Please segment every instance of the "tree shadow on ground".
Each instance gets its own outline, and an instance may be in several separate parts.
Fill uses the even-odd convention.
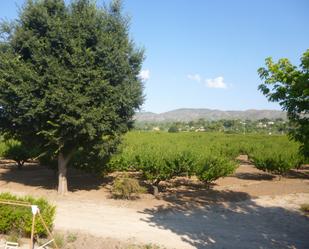
[[[153,226],[163,229],[167,229],[180,236],[183,241],[194,247],[199,249],[206,248],[278,248],[309,248],[309,237],[307,231],[309,231],[309,218],[296,211],[287,210],[281,207],[264,207],[259,205],[246,193],[243,192],[210,190],[202,196],[196,195],[194,199],[192,195],[185,192],[179,194],[173,198],[164,196],[162,198],[168,202],[168,205],[163,205],[150,209],[145,209],[142,213],[147,214],[149,218],[142,220]]]
[[[57,189],[58,179],[57,172],[47,167],[34,164],[25,164],[21,170],[17,169],[16,165],[13,163],[10,164],[4,164],[0,165],[0,181],[8,182],[13,182],[29,186],[51,190],[52,189]],[[111,183],[113,181],[113,177],[105,176],[107,177],[100,177],[94,174],[87,173],[73,168],[68,168],[68,183],[69,191],[75,192],[81,190],[94,190]]]
[[[243,172],[239,173],[235,173],[233,176],[240,179],[247,180],[254,180],[258,181],[263,180],[273,180],[277,176],[266,173],[250,173]]]
[[[303,168],[298,170],[294,169],[289,171],[285,176],[286,178],[295,179],[309,179],[309,168],[307,167],[308,168]]]
[[[258,180],[256,181],[263,180],[272,180],[276,178],[277,178],[277,176],[270,173],[264,172],[236,172],[233,176],[240,179],[247,180]],[[300,169],[293,169],[284,174],[284,178],[293,179],[309,179],[309,169],[308,167],[304,167]]]

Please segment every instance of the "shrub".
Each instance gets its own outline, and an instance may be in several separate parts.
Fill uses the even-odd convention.
[[[234,165],[235,158],[241,154],[247,154],[252,159],[258,160],[260,155],[264,158],[269,156],[272,157],[276,154],[280,153],[283,162],[288,162],[292,160],[293,168],[305,161],[298,153],[299,144],[289,140],[287,136],[274,136],[250,134],[245,135],[239,134],[205,133],[183,132],[173,134],[166,132],[155,133],[153,132],[130,132],[124,136],[124,143],[122,144],[118,153],[112,157],[108,164],[110,171],[139,171],[143,173],[144,178],[154,186],[158,186],[161,181],[165,181],[177,176],[191,175],[195,173],[199,175],[200,179],[211,179],[216,179],[215,175],[223,176],[227,174],[231,171],[229,166],[221,167],[220,163]],[[211,163],[216,163],[219,168],[209,167]],[[221,163],[219,158],[223,158]]]
[[[112,193],[113,197],[123,199],[132,199],[132,197],[144,192],[145,192],[145,189],[144,188],[140,186],[140,185],[137,179],[126,177],[128,176],[123,177],[123,176],[115,179],[115,180],[112,187]]]
[[[300,206],[300,210],[307,214],[309,214],[309,204],[303,204]]]
[[[11,159],[17,162],[18,168],[22,168],[23,165],[28,159],[33,157],[36,156],[36,152],[34,148],[26,148],[21,142],[14,140],[9,140],[5,142],[6,148],[3,153],[3,157],[8,158],[6,159]]]
[[[303,162],[303,158],[301,157],[296,153],[295,154],[289,153],[271,153],[263,151],[258,152],[257,150],[251,157],[251,158],[256,168],[265,171],[280,175],[280,176],[284,174],[290,170],[294,168],[299,168],[300,166]]]
[[[59,233],[55,233],[54,236],[53,234],[54,240],[58,247],[59,248],[63,248],[65,245],[65,240],[64,235]],[[56,248],[53,242],[52,244],[51,242],[50,246],[53,248]]]
[[[32,213],[30,207],[16,206],[4,204],[0,204],[0,233],[9,233],[13,231],[17,231],[21,234],[28,236],[31,232],[32,220]],[[45,222],[50,229],[52,228],[55,214],[55,207],[51,205],[43,198],[35,199],[29,196],[23,197],[19,197],[12,195],[9,193],[0,193],[0,200],[5,200],[20,201],[30,203],[39,207],[41,214]],[[48,235],[44,227],[40,220],[41,219],[36,219],[35,228],[35,233],[40,236]]]
[[[69,243],[74,243],[77,239],[77,233],[69,233],[66,238],[66,241]]]
[[[175,126],[171,126],[168,130],[169,133],[175,133],[179,132],[178,128]]]
[[[7,241],[12,242],[14,242],[20,244],[21,240],[20,242],[21,234],[20,236],[19,232],[15,231],[10,231],[10,232],[7,237]]]
[[[227,176],[231,174],[235,171],[236,167],[236,163],[235,162],[230,160],[223,157],[217,157],[209,156],[207,159],[198,166],[197,167],[196,171],[196,175],[198,179],[208,184],[218,179],[218,178]]]
[[[160,182],[171,179],[177,176],[181,176],[185,175],[187,176],[191,176],[198,158],[198,155],[190,152],[191,151],[181,151],[179,152],[171,150],[155,150],[157,151],[147,150],[142,154],[137,157],[137,165],[140,165],[140,169],[143,173],[144,178],[149,181],[155,186],[158,186]]]
[[[172,177],[185,175],[186,176],[190,176],[194,173],[194,169],[195,165],[196,164],[199,156],[189,151],[183,151],[181,152],[175,153],[171,153],[164,159],[167,166],[171,169],[172,169],[171,176]]]

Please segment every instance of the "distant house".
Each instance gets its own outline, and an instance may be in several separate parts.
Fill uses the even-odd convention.
[[[204,127],[201,127],[197,129],[196,128],[195,132],[205,132],[206,131]]]
[[[260,122],[257,124],[257,128],[266,128],[267,126],[267,124],[262,124],[264,123]]]

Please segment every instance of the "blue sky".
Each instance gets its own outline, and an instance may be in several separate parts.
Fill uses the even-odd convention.
[[[215,0],[124,0],[124,11],[131,16],[131,35],[137,45],[146,48],[146,59],[143,66],[143,77],[148,79],[144,82],[146,99],[142,109],[145,111],[162,112],[178,108],[207,108],[227,110],[266,109],[281,109],[277,103],[269,103],[266,98],[256,89],[261,82],[256,70],[263,65],[266,57],[271,56],[276,60],[283,57],[288,58],[295,64],[299,66],[299,59],[303,52],[309,48],[309,0]],[[0,17],[9,19],[17,17],[17,6],[22,6],[23,0],[5,0],[0,2]]]

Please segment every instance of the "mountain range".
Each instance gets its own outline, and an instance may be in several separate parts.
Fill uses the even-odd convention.
[[[195,120],[202,118],[206,120],[216,120],[225,119],[230,120],[235,119],[246,120],[257,120],[265,118],[275,120],[273,119],[281,118],[285,120],[287,119],[286,113],[282,111],[276,110],[259,110],[251,109],[243,111],[227,111],[212,109],[208,109],[204,108],[200,109],[187,108],[183,108],[157,114],[152,112],[137,112],[135,115],[135,120],[142,122],[157,122],[180,121],[186,121],[184,122]]]

